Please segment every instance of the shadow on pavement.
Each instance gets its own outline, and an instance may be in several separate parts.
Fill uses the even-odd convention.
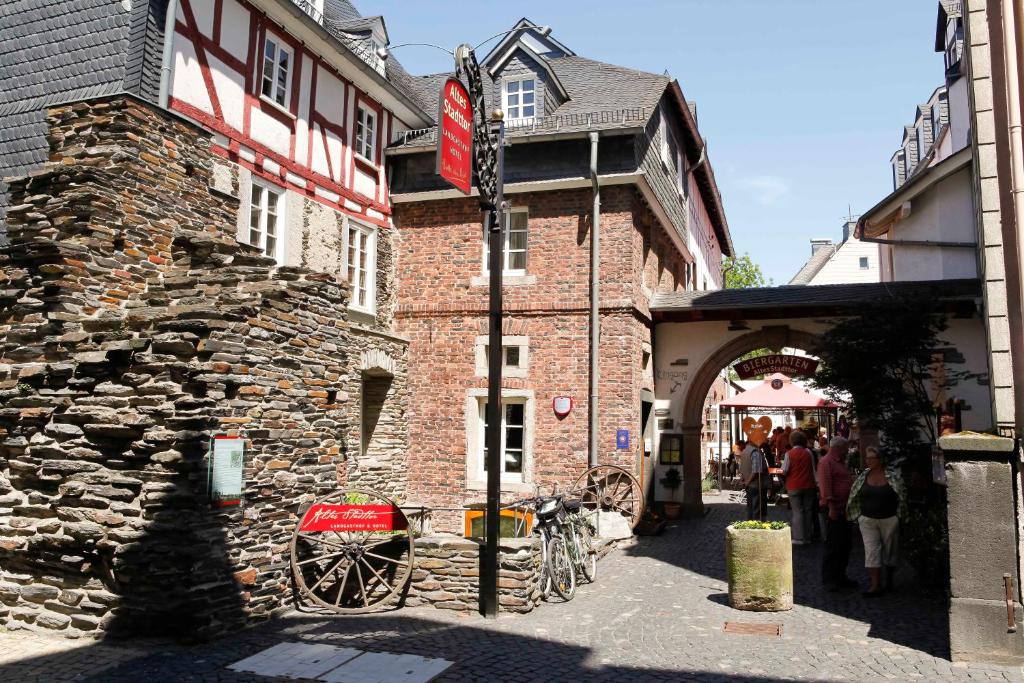
[[[305,615],[292,615],[201,645],[185,645],[161,641],[138,641],[124,646],[140,654],[111,666],[110,642],[91,644],[73,651],[24,659],[0,667],[0,681],[82,681],[109,683],[148,681],[225,681],[229,682],[287,680],[231,671],[225,667],[279,643],[305,641],[376,652],[402,653],[449,660],[454,664],[435,681],[546,681],[559,679],[581,681],[692,681],[733,683],[778,680],[774,677],[687,669],[683,656],[678,669],[645,667],[640,663],[645,653],[637,651],[637,662],[596,662],[595,650],[491,629],[481,622],[461,624],[407,616],[312,617]]]
[[[949,660],[948,600],[923,594],[916,585],[910,569],[904,566],[896,577],[896,589],[880,599],[864,600],[859,589],[838,593],[829,593],[823,590],[820,578],[823,544],[793,548],[794,593],[795,609],[810,608],[869,624],[868,636]],[[728,524],[745,517],[745,509],[741,499],[732,497],[727,491],[721,502],[705,499],[705,506],[711,510],[701,519],[681,520],[670,526],[661,536],[641,538],[638,544],[625,550],[628,554],[656,559],[727,584],[725,553],[725,530]],[[866,589],[867,581],[863,561],[863,549],[859,534],[855,532],[848,574]],[[769,505],[769,518],[789,522],[790,516],[787,508]],[[728,606],[727,594],[708,589],[707,600]],[[733,609],[734,619],[741,621],[752,613]],[[790,613],[777,613],[781,621]]]

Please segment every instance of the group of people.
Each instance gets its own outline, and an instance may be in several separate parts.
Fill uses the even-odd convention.
[[[818,448],[819,433],[816,427],[810,434],[800,429],[778,430],[759,447],[752,443],[740,441],[737,455],[739,476],[746,493],[748,519],[766,519],[767,494],[771,487],[770,469],[782,458],[781,470],[792,514],[791,530],[793,544],[797,546],[809,545],[823,538],[825,544],[821,578],[827,591],[841,591],[859,585],[847,575],[854,523],[859,526],[864,545],[869,585],[863,595],[868,598],[877,597],[890,589],[898,562],[899,521],[906,516],[906,495],[901,475],[897,469],[886,467],[881,452],[872,446],[865,450],[864,469],[855,475],[848,461],[850,450],[849,430],[829,440],[826,448]]]

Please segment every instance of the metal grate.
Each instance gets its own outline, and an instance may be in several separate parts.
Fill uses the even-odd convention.
[[[723,631],[726,633],[730,633],[742,635],[757,635],[781,637],[783,628],[782,623],[759,623],[737,622],[725,621]]]

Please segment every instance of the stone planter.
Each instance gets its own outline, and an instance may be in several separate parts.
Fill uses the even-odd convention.
[[[752,611],[783,611],[793,609],[793,583],[791,533],[788,527],[777,530],[751,529],[736,529],[729,527],[726,531],[726,551],[729,603],[733,608]]]

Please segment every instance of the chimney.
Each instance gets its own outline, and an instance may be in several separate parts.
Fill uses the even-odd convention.
[[[851,220],[844,223],[843,228],[843,243],[849,240],[853,235],[857,224],[855,220]]]
[[[829,248],[833,246],[832,241],[829,239],[818,238],[820,239],[811,239],[812,256],[818,251],[823,248]]]

